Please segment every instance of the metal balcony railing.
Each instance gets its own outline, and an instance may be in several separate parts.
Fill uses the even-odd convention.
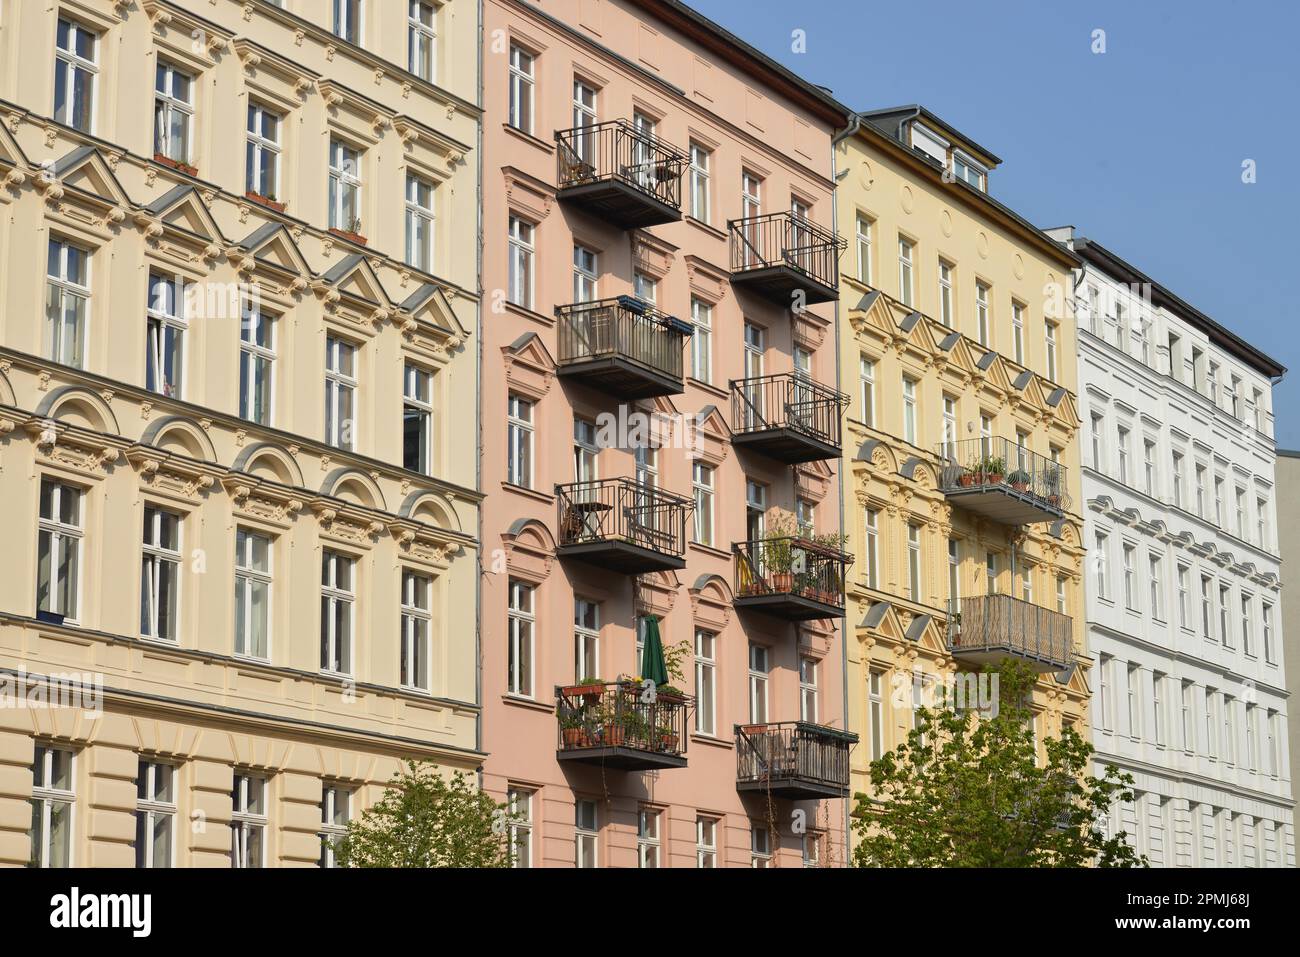
[[[556,487],[559,513],[559,547],[604,543],[629,545],[668,556],[681,557],[685,550],[687,518],[693,505],[689,499],[625,478],[617,478],[572,483]]]
[[[691,701],[689,697],[652,693],[642,685],[629,682],[595,682],[556,688],[556,709],[559,733],[557,749],[561,757],[588,757],[621,766],[671,766],[684,764],[687,738],[687,716]]]
[[[607,379],[616,374],[605,370],[614,363],[621,368],[626,387],[640,392],[653,387],[651,380],[664,380],[664,389],[675,383],[679,392],[683,376],[683,348],[693,326],[656,310],[635,297],[624,296],[615,298],[556,307],[559,338],[558,364],[562,373],[566,370],[592,370],[592,374]],[[637,376],[637,369],[644,371],[645,375]]]
[[[849,785],[849,750],[858,737],[849,732],[800,721],[736,726],[737,784],[740,790],[771,790],[775,795],[792,797],[845,796]]]
[[[1062,670],[1073,661],[1073,621],[1069,616],[1008,595],[995,594],[950,600],[947,627],[947,642],[950,652],[956,656],[974,657],[982,663],[995,663],[999,657],[1020,658],[1049,670]]]
[[[1071,506],[1066,467],[1005,438],[996,436],[948,441],[939,445],[937,452],[940,462],[939,485],[944,494],[971,499],[977,511],[988,512],[991,517],[1023,522],[1045,521],[1062,516]]]
[[[738,604],[769,605],[774,613],[791,618],[835,617],[842,612],[844,605],[844,571],[851,557],[838,550],[796,537],[774,537],[761,540],[733,544],[736,559],[734,595]],[[798,614],[801,607],[808,613]]]
[[[784,430],[797,432],[836,450],[841,448],[841,425],[842,415],[849,397],[797,373],[778,373],[730,382],[731,400],[731,430],[738,435]]]
[[[558,168],[557,187],[562,190],[604,182],[614,182],[630,187],[679,212],[681,204],[681,179],[687,160],[680,151],[651,134],[637,129],[626,120],[619,119],[555,132]]]
[[[764,292],[775,298],[789,294],[797,288],[803,289],[808,302],[824,302],[838,297],[838,258],[846,243],[840,237],[805,218],[787,210],[729,221],[730,249],[730,266],[734,281],[745,281],[750,274],[761,274],[774,284]]]

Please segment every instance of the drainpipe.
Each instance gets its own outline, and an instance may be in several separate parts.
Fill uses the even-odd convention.
[[[483,156],[484,61],[483,46],[485,37],[484,0],[477,0],[477,50],[476,102],[480,112],[476,126],[477,175],[476,190],[476,277],[478,293],[475,309],[476,362],[475,375],[476,379],[475,398],[476,443],[475,489],[482,493],[482,466],[483,430],[482,412],[483,326],[483,186],[484,167]],[[475,700],[479,707],[476,729],[476,750],[482,753],[484,718],[482,648],[483,583],[484,533],[484,503],[480,502],[477,511],[478,556],[475,571]],[[483,783],[480,770],[480,789]]]

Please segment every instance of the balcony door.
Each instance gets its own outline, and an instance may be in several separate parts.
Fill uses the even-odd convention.
[[[661,516],[658,511],[654,491],[659,487],[659,474],[657,449],[647,444],[636,447],[635,452],[636,469],[635,474],[637,489],[629,524],[633,537],[640,543],[655,547],[662,547],[666,544],[658,541],[667,534],[666,523],[667,516]]]
[[[815,395],[812,387],[811,354],[809,350],[796,346],[793,353],[794,372],[790,406],[786,420],[793,426],[807,432],[816,432]]]
[[[746,322],[744,326],[744,347],[743,364],[745,385],[743,389],[744,413],[743,420],[746,430],[761,428],[764,422],[762,384],[759,380],[764,374],[765,344],[765,331],[762,327]]]
[[[637,111],[633,118],[633,128],[637,134],[631,156],[631,178],[639,188],[651,193],[655,192],[655,159],[653,145],[655,141],[656,121]]]
[[[596,136],[584,131],[597,124],[597,94],[596,90],[580,80],[575,79],[573,84],[572,125],[575,130],[572,141],[576,159],[590,167],[588,177],[595,175],[596,159]]]
[[[812,235],[809,225],[811,221],[810,207],[793,196],[791,202],[791,223],[788,235],[789,248],[785,252],[785,260],[807,274],[812,273]]]
[[[743,266],[747,268],[756,265],[761,259],[761,248],[760,225],[756,218],[761,214],[762,200],[761,201],[762,179],[748,172],[742,172],[742,210],[744,247]]]

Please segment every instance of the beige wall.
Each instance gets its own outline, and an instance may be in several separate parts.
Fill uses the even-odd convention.
[[[1296,452],[1279,450],[1276,462],[1277,493],[1275,497],[1277,513],[1277,527],[1281,533],[1278,538],[1282,563],[1282,618],[1285,685],[1288,689],[1300,686],[1300,598],[1287,585],[1300,577],[1300,548],[1287,532],[1300,526],[1300,456]],[[1300,767],[1300,709],[1288,706],[1287,723],[1289,767],[1291,771],[1293,789],[1296,769]]]
[[[314,4],[287,2],[304,20],[266,5],[70,2],[47,8],[21,4],[0,22],[0,176],[0,342],[0,485],[13,546],[0,555],[0,668],[33,673],[86,672],[103,678],[103,716],[74,709],[0,709],[0,860],[27,862],[33,743],[53,743],[75,751],[74,864],[131,865],[137,754],[177,766],[177,865],[229,866],[230,783],[236,766],[269,776],[268,865],[316,862],[322,779],[354,790],[353,814],[374,800],[405,756],[471,771],[479,767],[475,602],[478,511],[475,428],[477,291],[476,250],[456,237],[477,216],[475,7],[446,3],[438,14],[438,65],[433,84],[406,73],[406,18],[396,4],[373,4],[360,48],[338,41],[320,26]],[[37,621],[35,565],[38,493],[42,476],[56,477],[84,491],[79,607],[75,622]],[[140,638],[142,515],[147,503],[182,515],[178,641],[171,643]],[[84,360],[77,369],[50,360],[44,322],[46,247],[51,236],[75,242],[91,254]],[[189,312],[180,395],[145,390],[146,316],[150,272],[191,281],[208,305]],[[259,530],[273,538],[270,653],[265,661],[234,657],[233,565],[236,528]],[[55,23],[60,14],[100,33],[94,126],[89,134],[52,122]],[[195,73],[193,177],[153,159],[150,100],[158,57]],[[323,676],[319,648],[321,552],[328,547],[357,562],[352,675]],[[239,418],[240,320],[230,295],[257,296],[275,319],[272,413],[264,426]],[[250,97],[282,113],[280,212],[244,197],[244,115]],[[403,568],[432,578],[429,688],[400,687],[400,581]],[[353,451],[327,445],[322,397],[327,333],[359,348]],[[331,135],[360,147],[364,247],[327,232],[327,155]],[[433,374],[429,474],[403,469],[403,364]],[[405,263],[404,182],[409,171],[436,184],[433,260],[428,272]],[[151,207],[178,185],[194,187]]]

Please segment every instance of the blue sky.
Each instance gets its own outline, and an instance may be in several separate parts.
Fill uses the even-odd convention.
[[[1004,160],[990,180],[991,193],[1039,226],[1074,225],[1291,369],[1273,395],[1278,446],[1300,448],[1300,302],[1294,292],[1298,270],[1292,232],[1300,222],[1300,124],[1300,59],[1293,46],[1300,34],[1300,5],[1291,0],[1196,2],[1090,0],[1086,3],[998,0],[979,4],[949,0],[799,0],[688,0],[695,8],[809,80],[828,87],[847,106],[860,110],[920,102]],[[807,52],[792,53],[791,33],[806,30]],[[1257,182],[1242,184],[1242,161],[1255,160]],[[1092,53],[1092,33],[1105,30],[1106,53]]]

